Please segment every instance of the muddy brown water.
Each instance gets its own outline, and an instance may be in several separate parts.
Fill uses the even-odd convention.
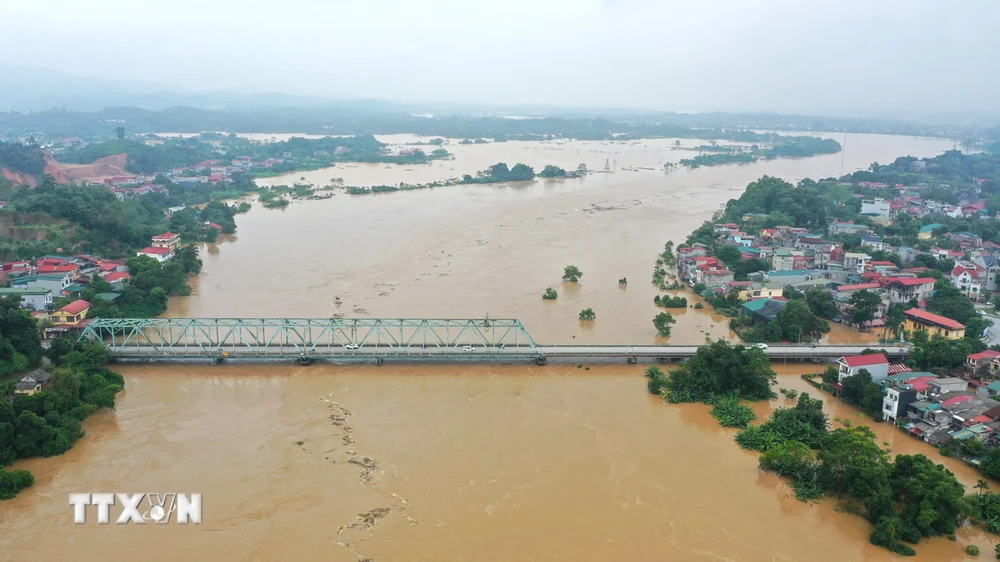
[[[839,512],[837,502],[799,503],[781,478],[757,470],[755,454],[742,451],[701,405],[669,405],[646,394],[641,366],[386,366],[118,366],[128,382],[115,412],[102,412],[85,421],[86,436],[66,456],[17,462],[37,475],[35,486],[0,507],[0,559],[27,560],[163,557],[197,560],[472,561],[549,560],[890,560],[894,556],[867,543],[870,528],[862,518]],[[293,203],[281,212],[256,208],[241,218],[239,234],[205,251],[205,269],[191,297],[171,300],[171,316],[482,316],[520,317],[540,342],[657,342],[652,326],[654,288],[647,283],[654,258],[666,239],[678,241],[748,182],[765,173],[793,179],[839,174],[842,155],[677,172],[624,172],[526,185],[461,187]],[[205,522],[200,526],[74,526],[69,492],[202,492]],[[498,161],[602,167],[605,157],[636,168],[688,156],[646,142],[630,147],[597,143],[452,146],[457,160],[438,164],[465,174]],[[941,140],[851,135],[845,160],[846,171],[906,154],[927,157],[951,146]],[[884,424],[874,428],[893,453],[924,453],[947,465],[968,487],[976,482],[977,472]],[[730,334],[711,311],[681,311],[671,341],[694,343]],[[940,538],[919,545],[919,559],[961,560],[970,541],[989,554],[994,540],[973,529],[961,529],[956,543]],[[377,184],[410,179],[404,167],[362,166],[311,173]],[[779,387],[813,392],[797,375],[823,368],[812,364],[778,364]],[[823,397],[831,417],[866,423],[857,410]],[[578,286],[560,284],[561,267],[572,262],[586,274]],[[589,305],[599,316],[592,326],[580,325],[575,315]],[[560,290],[553,304],[539,298],[546,285]],[[832,340],[865,338],[838,326]],[[784,401],[756,405],[761,417]],[[631,282],[624,290],[616,285],[622,275]]]

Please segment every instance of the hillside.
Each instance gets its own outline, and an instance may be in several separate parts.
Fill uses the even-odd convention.
[[[44,172],[52,176],[57,183],[64,184],[83,181],[97,181],[104,178],[120,176],[132,176],[126,170],[128,162],[128,155],[124,153],[115,154],[99,158],[90,163],[83,163],[79,164],[60,162],[46,152],[46,164]]]

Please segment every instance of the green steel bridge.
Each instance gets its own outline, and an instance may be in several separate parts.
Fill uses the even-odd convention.
[[[305,364],[318,361],[335,362],[371,362],[381,365],[386,359],[402,362],[425,361],[455,361],[504,363],[528,361],[544,364],[549,360],[614,360],[667,362],[691,357],[697,353],[697,345],[539,345],[517,319],[495,319],[487,317],[475,319],[287,318],[217,318],[93,319],[82,331],[79,339],[99,342],[106,346],[115,360],[151,362],[174,361],[292,361]],[[763,352],[774,359],[823,361],[860,353],[866,346],[792,344],[768,346]],[[880,346],[890,358],[904,357],[910,352],[907,344]]]

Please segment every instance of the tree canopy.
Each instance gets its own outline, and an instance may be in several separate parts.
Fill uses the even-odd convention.
[[[770,387],[776,382],[776,376],[766,355],[758,349],[735,345],[720,340],[709,345],[700,347],[695,356],[677,368],[669,371],[665,387],[672,402],[710,401],[714,398],[733,393],[741,398],[753,401],[772,398],[775,394]]]

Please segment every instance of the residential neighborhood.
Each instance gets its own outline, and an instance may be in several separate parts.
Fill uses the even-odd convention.
[[[676,248],[678,277],[704,296],[733,294],[751,308],[744,312],[765,323],[770,315],[757,312],[763,305],[749,305],[756,299],[770,299],[768,310],[781,307],[785,290],[805,292],[816,288],[827,293],[837,313],[828,319],[865,331],[886,327],[886,316],[893,305],[906,305],[905,330],[921,329],[951,338],[963,338],[965,325],[926,311],[927,301],[933,297],[937,281],[943,278],[974,303],[989,303],[992,293],[1000,290],[998,282],[1000,246],[969,232],[948,232],[942,223],[930,223],[919,228],[915,246],[889,242],[873,230],[873,224],[891,225],[896,220],[923,219],[937,214],[969,220],[988,220],[996,217],[987,212],[984,200],[971,200],[960,205],[947,205],[920,198],[919,187],[895,186],[901,195],[892,199],[865,196],[866,189],[886,189],[887,185],[858,182],[854,197],[860,199],[861,215],[868,219],[863,223],[833,219],[825,231],[780,225],[763,227],[754,226],[767,222],[768,214],[746,213],[741,222],[713,223],[714,246],[696,242]],[[870,317],[855,321],[855,293],[863,291],[876,294],[879,302]],[[768,266],[742,274],[733,271],[729,265],[737,261]],[[720,260],[724,247],[728,255],[739,259]]]
[[[101,302],[116,303],[121,302],[123,291],[132,277],[125,259],[112,260],[84,254],[71,256],[44,255],[33,259],[0,263],[0,298],[20,298],[22,307],[29,310],[36,319],[48,322],[45,335],[52,337],[71,335],[79,332],[89,321],[88,314],[92,306],[91,302],[79,298],[95,281],[102,280],[110,286],[111,291],[98,292],[93,296]],[[147,256],[159,263],[169,261],[180,247],[180,238],[176,233],[168,232],[151,238],[150,246],[138,252],[138,256]],[[58,301],[67,303],[59,307],[54,304]]]
[[[1000,371],[1000,352],[991,350],[968,355],[966,364],[945,376],[929,372],[917,372],[902,364],[891,364],[883,354],[873,354],[841,357],[838,362],[837,374],[838,382],[831,384],[836,391],[841,392],[847,379],[863,372],[871,377],[872,383],[879,385],[884,393],[881,406],[881,414],[884,421],[895,424],[911,436],[941,447],[951,441],[962,442],[971,438],[991,447],[1000,445],[1000,380],[996,379]]]

